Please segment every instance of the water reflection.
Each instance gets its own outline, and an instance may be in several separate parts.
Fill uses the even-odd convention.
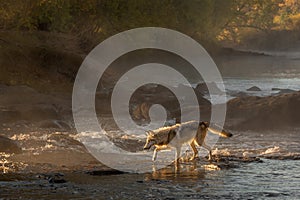
[[[6,165],[9,163],[8,158],[12,155],[2,152],[0,152],[0,173],[6,173],[11,169]]]
[[[153,164],[153,171],[154,172],[145,174],[145,181],[156,180],[164,180],[181,181],[179,182],[185,181],[189,182],[193,181],[197,181],[200,179],[205,179],[205,175],[207,170],[218,170],[220,169],[218,165],[214,164],[205,164],[201,163],[198,161],[194,161],[192,162],[186,162],[182,163],[180,162],[176,162],[162,169],[157,170],[155,166],[155,164]]]

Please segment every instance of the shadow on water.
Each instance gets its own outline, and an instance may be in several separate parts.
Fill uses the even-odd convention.
[[[150,173],[141,174],[119,173],[113,170],[106,170],[70,171],[57,173],[53,173],[34,174],[30,173],[24,174],[15,174],[11,173],[3,174],[0,182],[1,198],[14,198],[19,197],[18,193],[22,192],[22,198],[90,198],[105,199],[109,198],[114,199],[187,199],[208,198],[235,199],[244,198],[253,199],[269,197],[273,197],[281,199],[289,198],[290,199],[297,198],[298,193],[297,184],[299,177],[295,174],[298,169],[297,160],[275,160],[254,158],[248,159],[239,157],[214,155],[212,164],[205,158],[199,158],[192,162],[182,162],[176,165],[173,163],[162,169],[156,170],[154,165],[154,171]]]
[[[31,163],[16,162],[18,156],[2,157],[5,167],[11,168],[4,174],[0,174],[0,198],[48,199],[74,198],[109,199],[215,199],[263,199],[269,197],[280,199],[299,199],[299,180],[299,145],[298,141],[299,137],[298,131],[292,133],[286,132],[283,139],[282,134],[270,133],[250,133],[237,135],[230,140],[220,140],[213,152],[213,160],[212,164],[205,157],[201,157],[192,162],[182,159],[178,165],[171,164],[159,170],[160,163],[153,164],[153,169],[151,173],[139,174],[124,173],[109,169],[88,158],[84,150],[79,146],[75,146],[77,151],[67,149],[55,148],[54,142],[47,146],[36,154],[35,150],[31,153],[30,149],[19,155],[23,160],[37,159],[33,166],[27,165]],[[69,163],[65,161],[71,161],[72,168],[64,166]],[[168,156],[165,151],[159,156]],[[48,140],[41,144],[43,148]],[[80,159],[84,161],[78,163]],[[51,165],[46,163],[51,161]]]

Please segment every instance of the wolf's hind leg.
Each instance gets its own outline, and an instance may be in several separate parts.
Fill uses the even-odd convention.
[[[212,157],[212,153],[210,145],[209,147],[204,141],[202,145],[202,146],[209,151],[209,156],[208,160],[211,161]]]
[[[176,147],[175,159],[175,163],[177,163],[180,157],[181,149],[181,147]]]
[[[191,147],[193,151],[193,155],[190,159],[190,161],[194,160],[197,155],[198,157],[198,151],[195,145],[195,141],[192,141],[190,144]]]

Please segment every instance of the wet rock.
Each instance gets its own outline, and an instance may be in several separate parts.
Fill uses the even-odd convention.
[[[60,120],[45,120],[40,122],[36,125],[40,128],[50,129],[54,129],[65,130],[69,130],[71,129],[69,125],[65,122]]]
[[[59,122],[71,117],[71,102],[70,98],[66,95],[52,94],[44,94],[37,91],[29,87],[25,86],[12,86],[0,85],[0,124],[4,123],[9,125],[12,129],[17,128],[13,124],[21,122],[28,123],[32,124],[32,127],[39,126],[38,122],[39,123],[43,121],[49,121],[54,120],[58,121],[57,125],[43,124],[47,129],[47,126],[67,128],[67,125]]]
[[[284,155],[286,156],[278,155],[263,155],[265,156],[260,156],[266,159],[270,159],[281,160],[300,160],[300,155],[292,155],[288,156]]]
[[[233,97],[247,97],[250,95],[248,93],[240,91],[240,92],[233,91],[229,91],[226,93]]]
[[[0,135],[0,152],[11,153],[17,154],[22,153],[22,150],[16,142],[6,137]]]
[[[124,150],[132,152],[142,151],[145,143],[145,141],[137,140],[134,137],[133,139],[124,137],[113,137],[111,139],[115,145],[123,149]]]
[[[103,176],[112,175],[125,174],[126,172],[121,171],[113,169],[104,169],[102,170],[97,170],[86,172],[87,174],[95,176]]]
[[[139,120],[145,120],[149,121],[150,120],[149,111],[149,110],[151,106],[152,105],[146,102],[144,102],[140,104],[135,106],[136,107],[132,109],[132,115],[134,119]]]
[[[238,94],[237,92],[235,96],[238,97],[245,97],[250,96],[245,92],[238,92]]]
[[[39,174],[35,176],[36,178],[46,180],[50,183],[52,184],[57,183],[64,183],[68,182],[63,178],[64,176],[64,174],[63,173],[53,173],[49,174]]]
[[[276,88],[272,88],[272,91],[277,91],[279,92],[275,94],[284,94],[297,92],[295,90],[287,89]]]
[[[59,177],[51,177],[50,179],[49,177],[49,181],[48,179],[49,183],[57,183],[55,184],[64,183],[68,182],[64,179]]]
[[[84,147],[84,145],[80,142],[79,141],[74,139],[67,134],[59,133],[55,133],[53,134],[52,134],[46,139],[50,142],[54,142],[56,145],[61,146],[69,147],[74,146],[80,146]]]
[[[21,119],[24,120],[36,122],[43,120],[60,119],[60,116],[57,111],[54,105],[33,105],[32,106],[20,107],[18,109],[21,113]]]
[[[66,183],[67,181],[63,178],[64,176],[64,174],[60,173],[54,173],[56,174],[52,174],[48,176],[47,177],[48,182],[53,184],[53,183],[57,184]]]
[[[133,118],[136,122],[150,123],[149,110],[153,104],[158,104],[164,107],[167,113],[167,120],[175,119],[179,121],[181,114],[181,108],[184,107],[189,108],[189,112],[194,112],[194,109],[188,106],[194,105],[190,101],[190,97],[186,95],[192,95],[188,93],[184,96],[176,97],[174,93],[167,88],[166,87],[154,84],[149,84],[136,90],[132,96],[130,102],[130,113]],[[198,101],[199,105],[207,108],[211,108],[211,103],[206,99],[203,96],[200,92],[190,87],[188,88],[195,91],[196,97]],[[185,94],[186,90],[188,86],[179,85],[176,90],[181,94]],[[182,102],[180,106],[180,99],[178,98],[182,98]]]
[[[13,122],[17,119],[20,118],[21,113],[15,109],[7,108],[1,108],[0,111],[0,122],[3,123],[9,123]]]
[[[176,198],[172,197],[168,197],[163,200],[176,200]]]
[[[27,105],[21,104],[19,105],[15,105],[5,106],[0,109],[0,122],[3,123],[10,123],[20,121],[25,121],[35,123],[35,122],[39,122],[45,120],[57,120],[61,119],[61,117],[54,106],[52,105]]]
[[[262,91],[259,87],[255,86],[248,88],[247,91]]]
[[[209,94],[223,94],[224,92],[220,90],[220,89],[215,82],[211,82],[209,83],[200,83],[196,86],[195,90],[203,95],[211,93]],[[210,92],[209,90],[208,88],[210,88]]]
[[[239,122],[232,127],[229,128],[240,130],[261,130],[284,129],[287,127],[299,127],[300,121],[300,92],[295,92],[295,93],[276,95],[277,96],[259,97],[250,96],[248,97],[241,97],[230,100],[227,104],[227,117],[230,119],[235,119]]]

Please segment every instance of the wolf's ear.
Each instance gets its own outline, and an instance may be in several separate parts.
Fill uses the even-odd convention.
[[[152,134],[154,133],[150,130],[147,130],[149,131],[146,131],[146,136],[154,135]]]
[[[207,128],[209,126],[208,122],[200,122],[199,126],[203,129]]]

